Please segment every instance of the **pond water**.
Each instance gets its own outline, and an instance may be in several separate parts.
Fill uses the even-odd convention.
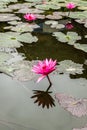
[[[66,5],[70,0],[27,0],[5,0],[1,0],[0,11],[0,74],[0,129],[3,130],[58,130],[87,130],[87,14],[87,2],[84,0],[71,0],[75,3],[76,7],[75,9],[71,10],[69,17],[68,15],[69,11],[66,7]],[[46,58],[50,59],[57,60],[56,70],[49,74],[49,77],[52,84],[50,88],[49,87],[49,83],[46,77],[37,84],[38,75],[37,75],[31,71],[33,66],[40,60],[42,61],[46,59]],[[36,16],[36,20],[32,22],[26,21],[23,14],[30,13]],[[48,87],[49,89],[50,90],[46,91]]]

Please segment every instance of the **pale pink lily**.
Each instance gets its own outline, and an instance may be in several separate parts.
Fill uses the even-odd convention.
[[[24,18],[28,21],[32,21],[36,20],[36,16],[33,14],[28,13],[24,15]]]
[[[40,76],[37,82],[41,81],[41,80],[47,76],[48,78],[48,74],[52,72],[56,69],[56,63],[57,63],[55,59],[54,61],[51,59],[48,60],[47,57],[45,60],[41,61],[38,62],[38,64],[33,66],[32,71],[36,73],[37,74],[41,74],[41,78]]]

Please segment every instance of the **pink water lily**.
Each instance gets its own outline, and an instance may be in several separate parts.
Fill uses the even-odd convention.
[[[75,4],[70,2],[70,4],[69,2],[66,6],[67,9],[71,10],[75,8],[77,6]]]
[[[37,74],[41,74],[41,75],[38,80],[37,82],[38,82],[47,76],[48,76],[48,74],[52,72],[56,69],[56,65],[57,61],[55,59],[54,61],[51,59],[47,60],[49,59],[44,59],[46,60],[40,61],[39,60],[38,64],[33,66],[32,71],[36,73]]]
[[[36,16],[33,14],[28,13],[24,15],[24,18],[28,21],[32,21],[36,20]]]

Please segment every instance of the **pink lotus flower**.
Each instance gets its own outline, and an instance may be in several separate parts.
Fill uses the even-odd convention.
[[[43,76],[39,77],[39,78],[37,82],[38,82],[47,76],[48,76],[49,73],[53,72],[56,68],[56,62],[57,64],[56,60],[53,61],[52,59],[48,59],[50,60],[46,59],[42,61],[37,62],[39,63],[38,64],[33,66],[32,71],[36,73],[36,74],[40,74]]]
[[[71,22],[70,22],[66,24],[65,27],[66,29],[71,30],[73,27],[74,29],[74,27]]]
[[[73,3],[68,3],[66,6],[67,9],[71,10],[75,8],[77,6]]]
[[[34,14],[30,14],[28,13],[24,15],[24,18],[28,21],[32,21],[36,20],[36,16]]]

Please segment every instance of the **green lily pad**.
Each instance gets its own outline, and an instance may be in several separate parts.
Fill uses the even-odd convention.
[[[26,7],[27,8],[29,8],[35,5],[34,3],[15,3],[17,4],[12,4],[7,7],[12,10],[22,9]]]
[[[15,14],[2,13],[1,15],[0,13],[0,22],[6,21],[19,20],[20,20],[20,18],[16,16],[15,15]]]
[[[12,55],[4,52],[0,52],[0,66],[5,63],[5,62],[13,57]]]
[[[47,25],[51,25],[51,29],[52,28],[60,29],[66,27],[62,24],[60,24],[56,21],[52,20],[49,20],[44,23]]]
[[[28,13],[37,14],[44,13],[44,11],[39,9],[33,8],[25,8],[27,7],[20,9],[14,13],[21,13],[25,14]]]
[[[57,67],[56,72],[59,73],[64,73],[76,75],[74,74],[82,74],[84,69],[83,66],[83,64],[79,64],[72,62],[74,61],[69,60],[65,60],[63,61],[62,61],[58,63],[59,65]]]
[[[81,39],[81,36],[77,36],[79,35],[75,32],[67,32],[66,36],[64,33],[60,32],[53,32],[53,36],[55,36],[58,41],[66,43],[64,42],[67,42],[67,44],[72,45],[76,42],[76,41]]]
[[[12,26],[8,27],[10,26],[4,27],[4,29],[9,29],[13,31],[21,33],[26,32],[32,32],[35,28],[39,28],[39,26],[38,25],[34,23],[35,24],[24,23],[20,22],[22,23],[18,23],[16,26]]]
[[[54,19],[52,20],[57,19],[62,19],[62,13],[60,12],[53,12],[52,16],[51,14],[46,16],[46,18],[50,19]]]
[[[75,43],[74,46],[75,48],[81,50],[85,52],[87,52],[87,44],[83,44]]]
[[[14,32],[7,32],[5,33],[0,33],[0,47],[11,47],[12,48],[16,47],[17,48],[21,46],[22,44],[20,42],[30,43],[34,42],[38,42],[36,41],[38,40],[36,36],[33,36],[29,33],[24,33],[22,34]]]
[[[82,12],[79,11],[77,12],[71,12],[69,16],[70,18],[79,19],[83,19],[87,18],[87,14],[86,16],[87,12],[87,11],[82,11],[84,12],[80,11]]]
[[[34,6],[38,9],[45,10],[53,9],[56,10],[56,9],[60,9],[60,6],[56,4],[53,2],[46,2],[46,4],[42,4]]]
[[[24,60],[26,61],[22,60],[24,61],[20,61],[13,64],[12,67],[14,68],[14,72],[13,73],[14,77],[13,78],[18,80],[21,81],[27,81],[32,79],[36,77],[36,74],[31,71],[33,64],[37,63],[35,62],[37,61],[28,61]]]

